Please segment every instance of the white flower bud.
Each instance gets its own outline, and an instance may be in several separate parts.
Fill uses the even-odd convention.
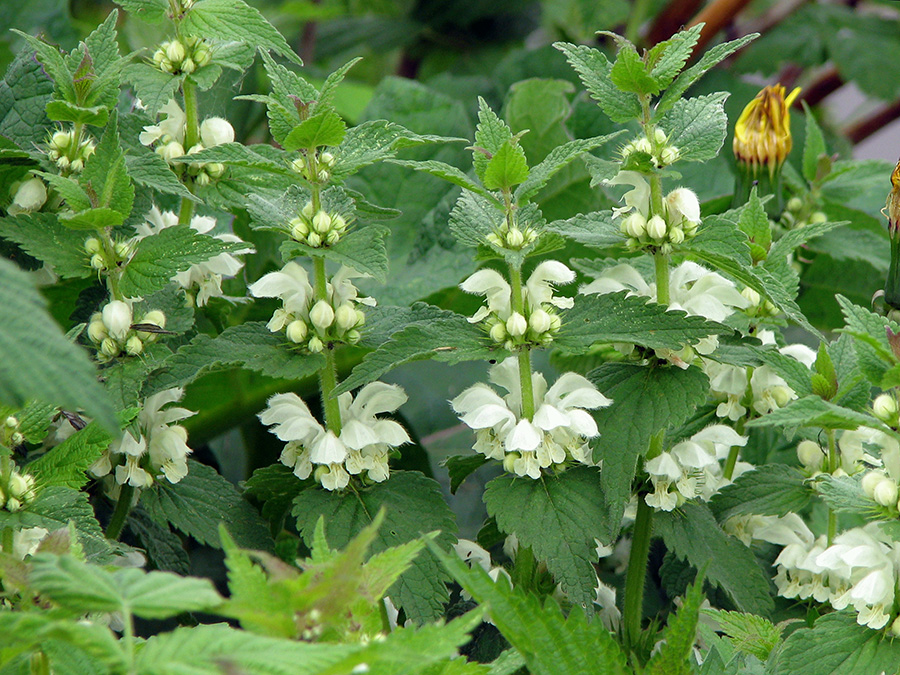
[[[503,322],[498,322],[492,326],[489,333],[490,336],[493,341],[499,343],[503,342],[507,338],[507,333],[506,328]]]
[[[334,215],[332,218],[332,225],[331,223],[332,230],[340,233],[346,230],[347,224],[344,218],[340,215]]]
[[[5,419],[4,423],[7,428],[16,428],[19,423],[18,419],[14,416],[9,416]]]
[[[93,342],[98,343],[102,342],[108,335],[105,324],[100,320],[95,321],[91,321],[88,327],[88,336]]]
[[[636,211],[630,214],[624,219],[623,224],[624,232],[631,237],[638,239],[646,234],[647,221],[645,217],[640,213]]]
[[[654,131],[654,137],[657,144],[665,144],[668,138],[666,134],[662,129],[657,127]]]
[[[321,246],[322,242],[322,236],[316,232],[310,232],[307,237],[307,244],[310,246],[315,248]]]
[[[892,507],[896,506],[898,499],[898,486],[890,479],[886,478],[876,485],[873,494],[874,500],[879,504],[886,507]]]
[[[69,167],[72,172],[78,173],[82,171],[84,167],[84,163],[82,159],[78,158],[70,163]]]
[[[557,331],[561,326],[561,318],[555,314],[551,314],[550,331]]]
[[[34,177],[23,182],[18,188],[13,198],[13,202],[8,211],[11,215],[35,211],[41,208],[47,200],[47,191],[43,182],[40,178]]]
[[[333,154],[329,152],[322,152],[319,157],[319,161],[329,167],[333,166],[335,162],[335,158]]]
[[[117,300],[113,300],[103,308],[101,313],[103,322],[106,326],[108,331],[111,336],[117,339],[124,339],[132,323],[132,312],[131,308],[127,303]]]
[[[225,165],[221,163],[215,162],[211,162],[205,164],[204,168],[206,173],[209,178],[218,179],[224,174],[225,170]]]
[[[201,140],[204,146],[209,147],[215,146],[221,144],[233,142],[235,136],[233,127],[227,120],[219,117],[212,117],[204,120],[200,126],[200,132]]]
[[[122,260],[127,259],[131,252],[131,247],[128,242],[117,242],[114,247],[115,253],[118,258]]]
[[[361,338],[361,333],[355,329],[351,329],[345,334],[344,338],[346,342],[352,345],[358,343]]]
[[[331,226],[331,217],[324,211],[320,210],[312,219],[312,226],[315,231],[321,234],[327,233]]]
[[[355,327],[360,327],[364,325],[366,320],[366,316],[364,312],[358,308],[354,311],[356,311],[357,320],[356,321]]]
[[[330,173],[324,169],[320,169],[317,174],[317,178],[318,182],[324,183],[328,181],[330,177]]]
[[[797,447],[797,455],[800,462],[805,468],[814,472],[821,470],[824,460],[824,454],[820,446],[815,442],[808,440],[802,440]]]
[[[524,245],[525,239],[523,233],[518,228],[514,227],[506,234],[506,241],[509,248],[516,249],[520,248]]]
[[[314,214],[314,207],[312,201],[308,201],[304,206],[301,211],[301,215],[308,220],[310,220]],[[294,162],[301,161],[303,160],[295,160]]]
[[[812,213],[810,217],[809,222],[813,224],[822,223],[827,221],[827,215],[823,212],[817,211]]]
[[[633,151],[643,152],[644,153],[651,154],[652,150],[651,144],[647,138],[642,137],[633,141]]]
[[[152,310],[143,315],[140,323],[150,324],[155,325],[161,328],[164,328],[166,324],[166,318],[164,313],[159,310]]]
[[[789,211],[796,212],[801,210],[803,206],[803,202],[800,198],[796,197],[791,197],[788,201],[785,208]]]
[[[792,398],[792,392],[787,386],[776,386],[771,389],[771,395],[776,404],[779,408],[785,406]]]
[[[900,636],[900,616],[898,616],[893,622],[891,626],[890,631],[893,636]]]
[[[883,393],[876,397],[873,403],[873,413],[877,418],[890,425],[896,424],[898,420],[898,406],[895,398],[891,394]]]
[[[667,229],[665,220],[660,215],[654,215],[647,223],[646,230],[647,234],[651,239],[659,241],[665,238]]]
[[[304,175],[307,167],[305,161],[302,157],[296,159],[291,162],[291,169],[299,174]],[[306,217],[311,217],[311,213]]]
[[[120,351],[118,344],[111,338],[107,337],[102,342],[100,346],[100,351],[102,355],[108,358],[112,358],[118,355]]]
[[[69,146],[72,140],[72,135],[68,132],[62,131],[58,131],[53,134],[49,143],[50,147],[60,152],[64,152]]]
[[[173,141],[157,148],[157,153],[159,154],[167,161],[183,156],[185,153],[183,146],[178,141]]]
[[[506,328],[509,334],[514,337],[522,336],[527,330],[528,324],[523,315],[517,312],[513,312],[506,322]]]
[[[674,146],[665,146],[661,152],[658,159],[659,163],[663,165],[670,165],[677,161],[680,155],[680,150]]]
[[[96,237],[90,237],[85,240],[84,247],[85,251],[89,254],[94,254],[99,253],[102,249],[102,244]]]
[[[211,51],[206,45],[201,43],[194,51],[193,55],[193,59],[198,67],[203,67],[209,64],[211,60]]]
[[[888,480],[886,476],[879,471],[869,471],[862,477],[861,485],[863,492],[869,497],[873,499],[877,488],[881,482]]]
[[[298,241],[304,240],[309,231],[309,227],[303,218],[297,217],[288,222],[291,228],[291,236]]]
[[[196,69],[196,65],[192,58],[186,58],[181,64],[180,68],[183,73],[188,74],[193,73]]]
[[[748,286],[741,291],[741,295],[749,302],[751,307],[755,307],[759,305],[761,301],[761,297],[758,292]]]
[[[24,435],[17,431],[12,434],[10,438],[11,445],[14,447],[21,445],[24,441]]]
[[[16,512],[22,507],[21,501],[15,498],[9,498],[7,501],[5,506],[8,511],[12,512]]]
[[[20,499],[26,494],[29,488],[28,482],[26,480],[20,473],[14,471],[9,475],[8,491],[10,496]]]
[[[324,348],[324,344],[321,339],[317,336],[313,336],[310,340],[307,346],[311,353],[320,353]]]
[[[301,320],[295,320],[288,324],[286,331],[286,336],[291,342],[300,343],[304,341],[308,333],[308,328],[306,323]]]
[[[681,228],[675,227],[668,230],[668,238],[670,243],[675,244],[679,244],[683,242],[685,238],[684,232]]]
[[[325,245],[332,246],[338,243],[340,239],[340,233],[332,228],[325,236]]]
[[[56,161],[57,166],[61,169],[64,170],[68,169],[70,165],[70,161],[67,156],[63,155],[58,157]]]
[[[529,325],[534,332],[540,334],[547,332],[551,326],[551,317],[544,309],[538,309],[533,311],[529,317]]]
[[[519,453],[515,452],[506,453],[503,459],[503,469],[509,473],[515,473],[515,462],[520,459]]]
[[[185,59],[186,51],[183,44],[178,40],[174,40],[164,45],[166,58],[168,58],[171,62],[176,63],[180,62]]]
[[[320,300],[314,304],[310,311],[309,316],[310,321],[318,330],[323,331],[332,325],[335,318],[334,310],[328,302],[324,300]]]
[[[357,318],[355,309],[351,303],[344,303],[339,306],[335,312],[335,322],[341,331],[346,331],[354,327],[355,327]]]
[[[126,353],[132,356],[136,356],[143,351],[143,344],[140,338],[136,335],[132,335],[126,342],[125,349]]]

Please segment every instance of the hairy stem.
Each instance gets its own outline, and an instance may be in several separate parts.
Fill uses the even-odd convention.
[[[335,352],[331,345],[326,345],[324,352],[326,363],[319,373],[320,389],[327,428],[337,434],[341,433],[342,424],[339,405],[337,399],[333,397],[333,393],[337,386],[337,374]],[[327,284],[327,277],[324,258],[313,257],[315,284],[315,295],[318,300],[327,300],[328,295]]]
[[[732,478],[740,450],[740,446],[734,446],[730,448],[723,472],[723,477],[730,481]],[[744,420],[742,417],[735,426],[735,429],[739,435],[744,433]]]
[[[657,292],[657,302],[662,305],[668,305],[670,300],[669,285],[669,255],[658,251],[654,255]]]
[[[129,484],[122,485],[117,503],[115,509],[107,527],[105,535],[107,539],[118,540],[124,527],[127,517],[131,509],[135,488]]]
[[[525,419],[532,419],[535,412],[534,394],[533,392],[530,350],[527,346],[523,346],[518,353],[519,374],[522,402],[522,414]],[[525,317],[525,311],[522,284],[521,268],[510,263],[509,267],[512,307],[513,311]]]
[[[832,428],[827,430],[828,442],[828,472],[833,475],[835,471],[839,468],[840,460],[835,439],[835,432]],[[832,544],[837,532],[837,516],[834,510],[829,507],[828,510],[827,543],[829,547]]]
[[[199,114],[196,84],[190,78],[186,78],[182,86],[183,91],[186,117],[185,138],[184,148],[186,152],[199,142]],[[193,201],[183,197],[179,214],[179,224],[188,225],[193,215],[194,207]]]

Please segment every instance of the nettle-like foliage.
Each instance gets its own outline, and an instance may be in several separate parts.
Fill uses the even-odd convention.
[[[690,180],[700,163],[719,161],[729,130],[725,92],[687,95],[704,74],[755,37],[720,44],[690,63],[701,25],[644,51],[610,33],[615,55],[584,45],[555,43],[588,92],[574,103],[590,121],[571,133],[569,83],[529,80],[514,87],[504,117],[479,98],[474,138],[463,112],[421,86],[389,80],[362,123],[349,128],[335,97],[355,59],[314,85],[281,34],[243,0],[121,0],[123,10],[164,28],[165,39],[145,53],[120,54],[116,11],[68,54],[28,34],[0,89],[0,236],[7,260],[0,261],[0,589],[1,672],[496,673],[892,673],[897,664],[900,489],[900,326],[896,325],[900,248],[893,245],[883,316],[838,295],[846,327],[827,342],[797,302],[802,280],[814,275],[815,256],[861,260],[854,236],[888,247],[883,228],[849,204],[848,192],[877,175],[873,164],[834,160],[809,109],[800,171],[791,166],[790,95],[780,85],[766,88],[735,121],[735,192],[702,202]],[[409,395],[380,378],[403,364],[430,359],[445,364],[488,361],[488,381],[455,391],[450,403],[475,451],[446,460],[452,492],[484,464],[495,466],[482,498],[489,518],[474,542],[457,538],[457,521],[436,480],[411,468],[416,422],[398,417]],[[239,489],[210,465],[190,458],[211,436],[255,416],[277,440],[246,434],[245,446],[278,447]],[[264,107],[272,143],[244,144],[207,92],[257,61],[271,90],[235,97]],[[224,550],[228,590],[194,576],[181,537]],[[553,195],[580,181],[585,208],[562,208]],[[893,244],[900,220],[900,181],[896,181],[887,206]],[[178,619],[182,627],[154,634],[143,620]],[[540,99],[556,107],[548,119],[526,108]],[[404,194],[398,176],[419,187]]]

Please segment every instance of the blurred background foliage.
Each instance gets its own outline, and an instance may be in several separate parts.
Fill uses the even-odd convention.
[[[824,130],[829,151],[842,160],[861,159],[854,169],[820,187],[804,184],[798,171],[786,171],[789,189],[833,219],[850,223],[818,239],[803,252],[800,305],[814,325],[827,330],[843,324],[833,295],[838,291],[865,306],[883,284],[890,256],[882,209],[900,140],[900,3],[891,1],[725,0],[389,0],[250,0],[284,35],[306,63],[304,74],[316,84],[351,57],[362,56],[337,94],[338,109],[350,124],[385,117],[420,133],[473,138],[478,95],[502,113],[514,131],[529,130],[521,142],[532,165],[565,140],[609,133],[614,127],[582,91],[576,75],[552,44],[556,40],[587,43],[613,52],[612,41],[596,31],[617,31],[646,47],[667,38],[684,26],[706,21],[700,49],[756,31],[762,36],[724,63],[689,94],[730,91],[726,107],[731,125],[762,85],[779,81],[788,88],[803,87],[791,120],[795,147],[788,163],[799,168],[805,128],[801,105],[809,104]],[[478,300],[462,296],[455,285],[478,266],[470,251],[457,246],[445,226],[460,189],[427,175],[384,163],[362,171],[350,185],[376,204],[401,209],[402,215],[390,222],[390,284],[366,288],[382,305],[403,305],[420,299],[471,314]],[[316,383],[286,383],[240,370],[210,375],[192,385],[184,404],[202,413],[189,421],[193,447],[210,446],[225,476],[242,480],[255,468],[277,461],[278,443],[257,424],[254,416],[271,393],[289,388],[312,395]],[[406,449],[400,464],[447,477],[439,465],[444,456],[471,452],[471,433],[459,429],[446,401],[483,376],[484,365],[467,364],[452,370],[430,362],[406,365],[388,377],[405,385],[411,399],[401,412],[420,443]],[[4,25],[38,33],[69,50],[116,7],[113,3],[88,0],[2,0]],[[232,97],[269,90],[259,62],[243,78],[228,74],[201,96],[201,115],[226,114],[243,143],[270,143],[263,106]],[[572,163],[540,194],[544,217],[551,221],[612,206],[614,196],[592,186],[581,163]],[[729,203],[734,181],[730,134],[720,156],[704,164],[688,164],[681,182],[695,190],[708,211]],[[233,230],[256,245],[258,254],[248,258],[247,275],[251,281],[279,264],[276,245],[237,216]],[[453,501],[464,536],[471,536],[483,517],[478,480],[466,483]],[[160,28],[120,14],[120,35],[125,51],[148,49],[166,37]],[[463,143],[407,150],[412,159],[435,158],[469,171],[472,156]],[[217,306],[209,330],[271,314],[264,302],[251,305]],[[50,298],[63,324],[70,323],[71,302],[83,288],[72,287]],[[0,64],[5,69],[22,43],[13,33],[0,34]],[[597,252],[571,245],[553,257],[573,259],[595,257]],[[233,292],[243,295],[241,281]]]

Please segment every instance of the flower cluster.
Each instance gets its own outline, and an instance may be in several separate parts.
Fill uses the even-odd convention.
[[[47,199],[47,190],[43,181],[39,178],[34,176],[23,181],[14,183],[10,189],[10,194],[12,198],[12,202],[7,208],[7,213],[12,216],[37,211],[43,206]]]
[[[50,136],[47,145],[47,151],[48,159],[56,164],[63,173],[78,173],[82,171],[87,160],[95,152],[95,144],[93,140],[82,135],[76,135],[74,130],[66,131],[59,129]]]
[[[340,214],[330,214],[321,209],[315,212],[312,202],[308,202],[303,208],[298,216],[292,219],[289,224],[291,237],[299,242],[315,248],[336,245],[349,225]]]
[[[736,308],[745,308],[749,302],[735,287],[733,283],[720,275],[692,262],[685,262],[669,270],[670,296],[669,309],[682,311],[693,316],[702,316],[713,321],[721,322],[730,316]],[[627,290],[629,295],[645,296],[656,302],[656,284],[648,284],[638,270],[627,264],[620,264],[606,270],[594,281],[582,287],[579,292],[583,294],[606,294]],[[713,352],[718,344],[717,336],[710,336],[701,340],[691,348],[687,347],[676,353],[669,350],[657,351],[658,356],[686,368],[694,357],[694,352],[705,355]],[[624,351],[630,351],[633,346],[627,346]]]
[[[222,253],[177,274],[171,279],[186,291],[197,290],[196,301],[197,306],[205,306],[212,297],[224,297],[221,286],[223,277],[234,277],[242,268],[244,263],[233,256],[251,253],[255,250],[248,244],[246,248],[234,253]],[[145,222],[136,226],[137,234],[132,241],[132,245],[145,237],[157,234],[163,230],[178,225],[178,216],[170,211],[162,212],[154,205],[151,210],[145,217]],[[197,215],[191,219],[190,228],[201,234],[209,234],[217,224],[215,218]],[[228,233],[212,235],[216,239],[229,243],[244,243],[239,237]]]
[[[541,373],[531,373],[535,412],[532,420],[523,416],[518,360],[511,357],[489,369],[489,380],[509,393],[502,396],[487,384],[479,383],[462,392],[450,403],[463,423],[476,431],[475,450],[489,458],[502,461],[506,471],[538,480],[542,470],[571,461],[593,465],[592,454],[587,440],[600,435],[596,423],[587,410],[608,406],[612,401],[603,395],[583,376],[573,373],[564,373],[550,389]]]
[[[0,428],[0,446],[8,448],[14,448],[20,445],[24,442],[24,437],[20,430],[20,423],[18,418],[12,415],[8,415]]]
[[[522,289],[523,312],[516,311],[513,306],[512,288],[503,276],[495,270],[483,269],[470,276],[459,287],[466,292],[485,296],[487,302],[469,319],[470,323],[482,322],[493,341],[511,350],[527,345],[549,344],[562,323],[556,312],[558,308],[566,309],[572,307],[573,299],[553,296],[553,284],[570,284],[575,278],[574,272],[558,261],[549,260],[539,264],[532,273]]]
[[[88,237],[84,243],[84,250],[90,257],[90,266],[98,272],[104,272],[117,267],[129,259],[134,250],[130,242],[110,239],[110,248],[105,247],[101,240],[96,237]]]
[[[707,501],[720,489],[732,481],[723,476],[721,463],[728,455],[732,447],[746,445],[748,438],[739,434],[730,427],[723,425],[712,425],[675,445],[669,450],[645,462],[644,467],[653,485],[653,492],[645,496],[646,503],[653,508],[670,512],[687,500],[698,498]],[[737,463],[733,477],[754,467],[745,463]]]
[[[191,74],[197,69],[209,64],[212,56],[210,46],[207,42],[197,36],[190,36],[183,40],[177,39],[161,43],[153,55],[152,60],[153,65],[164,73],[175,74]]]
[[[513,219],[504,218],[494,230],[486,236],[486,240],[498,248],[516,251],[520,250],[534,243],[538,236],[537,230],[529,225],[522,226]]]
[[[623,161],[627,161],[630,155],[636,152],[648,154],[656,167],[662,168],[676,162],[680,156],[680,149],[668,143],[668,137],[662,129],[656,128],[654,132],[654,144],[646,136],[642,135],[627,143],[620,151]]]
[[[34,477],[29,474],[16,470],[15,465],[11,463],[10,470],[6,477],[5,484],[0,485],[0,508],[11,512],[15,512],[34,501],[36,494]]]
[[[697,195],[687,188],[679,187],[668,193],[662,203],[662,213],[651,214],[651,203],[650,186],[643,174],[633,171],[620,171],[614,178],[606,181],[606,185],[630,185],[634,188],[622,196],[626,206],[614,209],[614,217],[624,216],[620,225],[621,232],[628,237],[628,246],[633,249],[655,248],[665,253],[671,252],[673,245],[679,244],[695,235],[700,223],[700,207]]]
[[[188,473],[187,456],[192,451],[187,445],[187,432],[184,427],[173,423],[194,415],[194,412],[180,407],[167,407],[183,398],[184,390],[179,387],[162,391],[147,398],[134,424],[136,431],[126,430],[120,439],[114,442],[90,468],[91,473],[98,477],[107,476],[115,466],[115,480],[120,485],[128,484],[136,488],[150,487],[156,479],[165,479],[172,483],[178,483]]]
[[[375,415],[393,412],[408,400],[400,386],[374,382],[363,387],[354,398],[350,393],[342,394],[337,398],[340,410],[341,428],[339,434],[326,428],[314,418],[303,400],[294,393],[278,394],[269,399],[267,407],[259,416],[263,424],[273,427],[272,431],[280,440],[288,442],[280,456],[281,462],[290,467],[299,478],[305,479],[312,475],[327,490],[339,490],[347,487],[351,475],[365,476],[369,481],[380,482],[389,477],[388,455],[393,449],[411,441],[408,434],[400,424],[392,420],[379,418]]]
[[[123,351],[131,357],[142,353],[145,345],[155,341],[160,333],[153,329],[164,329],[166,322],[165,314],[158,310],[152,310],[144,314],[138,322],[134,321],[132,305],[127,302],[113,299],[101,311],[93,314],[88,325],[87,333],[89,338],[98,348],[98,359],[103,363],[120,355]]]
[[[171,162],[177,158],[198,153],[206,148],[234,141],[234,130],[227,120],[217,117],[206,118],[200,125],[200,142],[185,149],[186,115],[173,98],[165,105],[160,108],[160,113],[166,116],[159,124],[146,126],[138,138],[144,146],[156,145],[155,151],[173,166],[173,170],[180,174],[184,172],[184,164]],[[225,168],[223,164],[215,162],[192,162],[187,167],[187,174],[199,185],[206,185],[224,174]]]
[[[291,162],[291,168],[298,173],[309,182],[315,184],[327,184],[331,178],[331,170],[334,166],[336,162],[336,158],[331,152],[325,151],[321,151],[316,153],[303,152],[301,156]]]
[[[295,262],[289,262],[280,271],[268,273],[249,287],[250,293],[256,298],[266,297],[282,299],[283,306],[275,311],[267,326],[272,333],[285,330],[288,340],[296,344],[303,344],[310,352],[317,353],[322,351],[327,344],[338,341],[354,344],[360,340],[360,329],[365,321],[365,315],[358,305],[374,305],[374,299],[359,297],[357,288],[351,283],[351,279],[366,276],[344,266],[336,273],[326,287],[326,298],[316,299],[305,269]]]

